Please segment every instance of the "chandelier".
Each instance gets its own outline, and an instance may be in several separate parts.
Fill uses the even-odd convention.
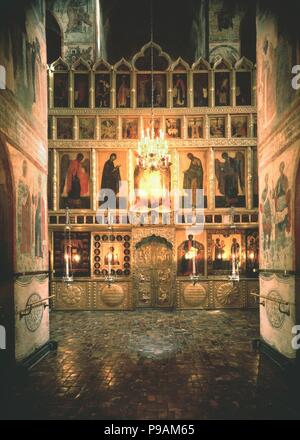
[[[151,112],[150,127],[146,131],[142,130],[141,138],[138,143],[137,154],[137,165],[144,169],[148,169],[154,171],[167,168],[170,163],[170,157],[168,154],[168,145],[165,139],[165,135],[163,130],[159,130],[159,135],[156,135],[154,128],[154,69],[153,36],[153,9],[152,0],[150,0],[151,18],[151,40],[150,38],[151,48]]]
[[[147,129],[146,132],[143,129],[141,138],[138,143],[138,165],[144,168],[148,168],[153,171],[161,168],[168,167],[170,162],[170,157],[168,154],[168,145],[163,131],[161,129],[159,136],[155,137],[153,126],[151,129]],[[154,120],[151,118],[151,122]]]

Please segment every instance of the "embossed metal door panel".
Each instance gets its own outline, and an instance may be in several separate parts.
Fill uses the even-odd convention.
[[[174,283],[173,266],[173,257],[172,250],[163,244],[159,243],[151,243],[140,247],[136,255],[136,275],[137,297],[137,307],[152,308],[171,307],[173,304],[174,288],[173,290]]]

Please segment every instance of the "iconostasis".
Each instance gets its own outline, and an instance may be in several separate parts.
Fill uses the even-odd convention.
[[[158,46],[154,45],[154,69],[152,78],[150,48],[147,44],[131,61],[123,60],[112,66],[103,60],[91,65],[80,59],[70,66],[61,58],[49,66],[49,164],[48,191],[52,278],[51,290],[55,297],[54,307],[65,309],[130,309],[136,307],[169,307],[190,308],[251,307],[257,305],[250,293],[257,289],[258,259],[258,216],[257,129],[255,93],[256,82],[254,65],[244,58],[233,66],[224,59],[212,65],[202,59],[190,66],[182,58],[174,61]],[[137,154],[138,142],[148,129],[158,136],[163,129],[168,146],[168,155],[157,171],[145,169]],[[70,208],[71,228],[73,285],[66,287],[61,281],[64,274],[64,229],[66,221],[65,208]],[[235,259],[238,263],[241,280],[236,286],[228,281]],[[156,264],[147,264],[137,258],[156,252]],[[111,192],[117,197],[108,215],[107,201]],[[203,205],[199,208],[197,190],[202,191]],[[106,280],[111,275],[118,280],[108,287]],[[201,280],[194,285],[190,280],[195,274]],[[165,253],[169,259],[160,262]],[[139,216],[130,215],[138,210]]]

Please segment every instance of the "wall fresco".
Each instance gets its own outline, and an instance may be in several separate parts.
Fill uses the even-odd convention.
[[[262,269],[274,269],[293,270],[293,256],[294,252],[293,239],[293,218],[292,220],[294,190],[293,187],[293,170],[296,159],[296,153],[295,149],[291,149],[285,152],[284,156],[273,161],[266,166],[261,171],[260,206],[261,244],[260,244],[262,251],[260,264]]]
[[[47,269],[48,265],[47,203],[47,176],[16,150],[10,147],[11,160],[14,172],[14,177],[16,192],[16,253],[15,264],[17,272],[26,272]]]

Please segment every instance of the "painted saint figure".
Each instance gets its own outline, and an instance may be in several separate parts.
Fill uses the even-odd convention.
[[[116,252],[114,247],[113,246],[109,248],[109,252],[105,255],[104,260],[104,264],[107,265],[110,263],[111,266],[116,266],[120,265],[119,257],[117,252]]]
[[[242,152],[237,152],[235,157],[230,157],[228,153],[224,152],[222,155],[223,163],[217,158],[215,162],[216,175],[218,183],[218,189],[220,193],[225,196],[225,201],[226,207],[235,206],[238,202],[238,198],[239,194],[243,194],[245,187],[245,169],[244,156]]]
[[[186,84],[183,78],[184,77],[180,75],[176,75],[174,78],[173,99],[173,105],[176,107],[181,107],[186,105]]]
[[[285,245],[286,235],[290,230],[290,201],[291,197],[288,180],[287,176],[284,173],[285,163],[281,162],[279,167],[280,177],[279,177],[274,191],[273,192],[273,196],[275,203],[275,236],[276,242],[279,248],[284,247]]]
[[[234,237],[233,236],[231,247],[231,254],[232,258],[234,255],[235,259],[239,260],[240,250],[240,246],[236,238]]]
[[[43,258],[43,246],[45,239],[45,207],[44,200],[42,196],[42,180],[40,175],[38,178],[39,189],[38,194],[34,197],[35,213],[35,256]]]
[[[106,78],[101,76],[100,78],[95,78],[97,79],[95,93],[95,101],[96,107],[109,107],[110,103],[110,85]]]
[[[194,269],[197,274],[204,274],[204,246],[200,243],[194,239],[194,237],[191,233],[186,240],[179,246],[178,251],[178,275],[187,276],[193,274]]]
[[[263,248],[265,251],[270,249],[271,242],[272,222],[272,212],[270,200],[269,195],[270,195],[268,182],[269,178],[269,174],[265,174],[265,187],[262,193],[261,198],[260,211],[262,214],[262,218],[263,240]]]
[[[119,193],[121,177],[120,172],[120,165],[115,165],[114,163],[118,156],[114,153],[112,153],[107,161],[105,162],[102,175],[101,186],[101,190],[105,190],[108,189],[112,190],[115,194],[116,195]]]
[[[120,85],[117,94],[117,103],[118,107],[129,107],[130,93],[130,88],[128,84],[128,78],[125,74],[124,76],[122,76],[121,84]]]
[[[30,191],[28,186],[26,182],[27,178],[27,171],[28,167],[25,159],[22,164],[23,180],[19,180],[18,191],[19,204],[18,209],[18,224],[19,238],[20,250],[21,254],[25,254],[30,255],[31,253],[31,213],[32,203]]]
[[[220,238],[216,238],[214,245],[214,252],[213,265],[213,269],[218,270],[223,268],[224,254],[225,244]]]
[[[81,202],[81,198],[85,198],[89,196],[89,170],[88,159],[84,160],[84,156],[82,153],[78,153],[75,159],[70,161],[68,155],[64,155],[62,159],[62,170],[66,169],[65,179],[63,185],[62,197],[67,198],[69,203],[70,207],[80,207]]]
[[[187,156],[191,162],[189,168],[184,172],[183,189],[186,190],[192,190],[192,202],[193,206],[196,206],[197,199],[196,194],[197,189],[203,189],[203,169],[201,160],[193,155],[193,154],[189,152]]]
[[[221,73],[216,75],[216,89],[215,93],[216,95],[216,105],[219,106],[225,106],[229,105],[229,101],[230,95],[229,93],[230,89],[230,82],[229,75],[226,73]]]

